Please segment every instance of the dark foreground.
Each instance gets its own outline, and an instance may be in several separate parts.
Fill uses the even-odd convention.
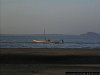
[[[5,48],[6,49],[1,48],[0,51],[0,75],[81,75],[85,74],[83,75],[99,75],[100,69],[100,50],[98,49],[49,49],[45,48],[39,49],[41,48],[34,49],[36,48],[31,49],[27,48],[28,49],[12,49],[14,48],[9,49]],[[81,73],[81,72],[84,74],[77,74],[79,73],[77,72]],[[86,73],[89,72],[91,73]],[[96,74],[93,74],[94,73]]]
[[[0,58],[1,62],[0,63],[6,63],[4,64],[13,63],[22,63],[22,64],[26,63],[26,64],[28,63],[32,64],[36,63],[43,64],[100,64],[100,50],[98,49],[53,49],[43,48],[39,48],[35,49],[37,48],[29,49],[30,48],[23,49],[25,48],[21,49],[22,48],[18,49],[14,49],[14,48],[9,49],[5,48],[6,49],[1,48],[0,51]]]
[[[70,55],[66,56],[49,56],[45,55],[47,56],[43,55],[19,55],[21,54],[17,55],[12,54],[4,55],[1,54],[0,57],[0,63],[11,64],[9,63],[17,64],[21,63],[22,64],[37,64],[35,63],[42,64],[100,64],[100,56],[74,56],[76,55],[72,56],[68,56]]]

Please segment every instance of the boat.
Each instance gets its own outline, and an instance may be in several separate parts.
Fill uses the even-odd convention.
[[[46,40],[32,40],[32,42],[37,43],[48,43],[50,41]]]
[[[63,44],[65,42],[62,40],[60,41],[50,41],[50,43],[59,44]]]
[[[48,43],[59,44],[63,44],[64,43],[63,40],[59,41],[55,41],[47,40],[32,40],[32,42],[37,43]]]
[[[44,29],[44,38],[46,39],[42,40],[32,40],[33,43],[49,43],[50,41],[51,40],[47,40],[45,34],[45,27]]]
[[[63,40],[59,41],[47,40],[45,34],[45,27],[44,30],[44,40],[37,40],[35,39],[31,41],[34,43],[48,43],[59,44],[63,44],[65,42]]]

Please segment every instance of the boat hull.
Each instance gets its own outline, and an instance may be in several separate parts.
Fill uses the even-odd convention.
[[[48,43],[48,40],[32,40],[32,42],[37,43]]]

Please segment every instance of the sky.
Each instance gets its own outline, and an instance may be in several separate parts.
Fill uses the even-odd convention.
[[[100,33],[100,0],[0,0],[0,34],[43,34],[43,30],[45,27],[46,34],[71,34],[73,35],[80,34],[88,32],[93,32]]]

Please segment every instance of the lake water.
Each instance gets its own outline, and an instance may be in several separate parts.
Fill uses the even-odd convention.
[[[44,39],[44,35],[40,34],[29,35],[29,34],[27,35],[0,35],[0,48],[100,48],[100,37],[96,37],[95,35],[95,37],[87,36],[71,35],[67,35],[53,34],[46,34],[46,39],[49,39],[55,41],[59,41],[63,40],[65,42],[62,44],[58,44],[48,43],[50,44],[44,43],[46,44],[42,43],[33,43],[32,40],[37,39],[37,40],[42,39]]]

